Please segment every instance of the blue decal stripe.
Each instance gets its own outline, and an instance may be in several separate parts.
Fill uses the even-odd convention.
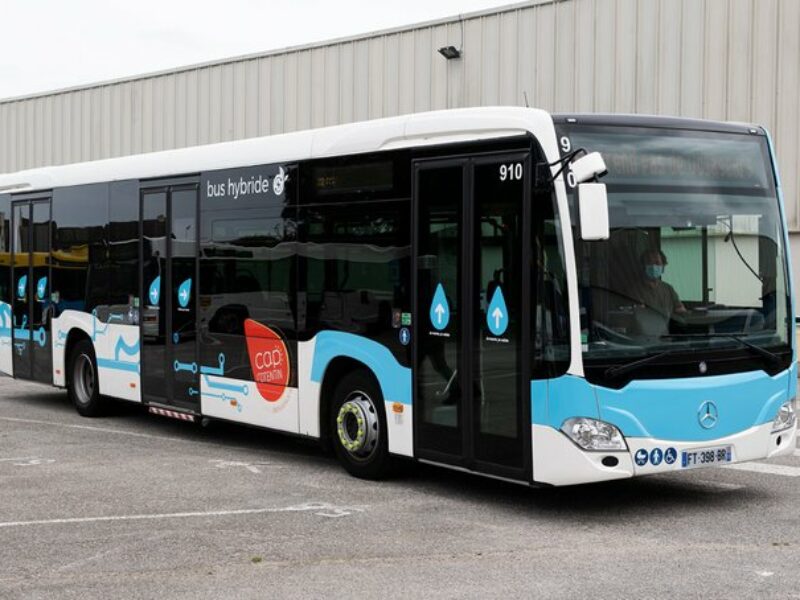
[[[248,386],[241,384],[232,384],[223,382],[213,381],[207,375],[203,375],[203,379],[205,383],[209,388],[240,393],[247,396],[249,392]]]
[[[566,418],[581,416],[601,419],[617,426],[626,437],[642,437],[679,441],[708,441],[729,436],[772,421],[779,407],[788,400],[789,378],[797,376],[795,367],[772,377],[761,371],[706,377],[634,381],[619,390],[592,385],[583,378],[567,375],[545,382],[531,382],[533,423],[547,425],[558,429]],[[718,409],[719,421],[709,429],[702,427],[698,414],[701,406],[711,400]]]
[[[123,354],[129,357],[136,356],[140,350],[140,344],[138,340],[130,344],[120,335],[117,339],[114,349],[114,358],[112,359],[97,357],[97,363],[98,367],[116,370],[140,373],[140,368],[139,361],[125,361],[120,359]],[[92,319],[92,333],[91,338],[92,342],[96,344],[98,336],[105,336],[108,332],[111,323],[103,323],[97,319],[96,310],[91,313]],[[64,348],[68,333],[62,330],[58,330],[55,335],[55,346]],[[109,315],[109,322],[113,320],[122,320],[122,315]],[[44,334],[43,329],[40,333]]]
[[[194,362],[190,363],[182,363],[175,359],[173,366],[174,372],[190,372],[196,374],[198,370],[197,363]]]
[[[117,340],[114,353],[116,359],[119,360],[121,352],[129,356],[133,356],[139,353],[140,345],[138,341],[133,344],[127,344],[121,336]]]
[[[238,400],[236,397],[227,395],[224,391],[218,394],[205,391],[202,395],[206,398],[217,398],[226,402],[233,400]],[[238,412],[241,412],[240,408]]]
[[[200,371],[201,373],[211,375],[224,376],[225,356],[222,352],[218,356],[218,367],[202,366],[201,364]]]
[[[38,330],[32,331],[28,329],[15,328],[13,331],[15,341],[32,341],[36,343],[41,347],[46,346],[48,335],[42,326]]]
[[[115,370],[139,373],[139,364],[135,363],[120,361],[109,359],[98,358],[96,359],[98,367]]]
[[[412,396],[411,392],[412,386],[411,369],[402,366],[385,346],[372,340],[354,334],[331,331],[324,331],[317,334],[311,372],[311,381],[321,382],[327,367],[334,358],[344,356],[363,363],[372,370],[379,382],[385,401],[398,402],[410,405]]]
[[[0,302],[0,322],[3,326],[0,326],[0,337],[10,337],[13,325],[13,322],[11,314],[11,306],[6,303]]]

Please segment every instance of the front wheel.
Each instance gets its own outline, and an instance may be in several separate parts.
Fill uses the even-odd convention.
[[[383,398],[379,387],[369,372],[357,371],[345,376],[335,388],[331,416],[331,428],[334,450],[338,459],[351,475],[366,479],[379,479],[388,476],[392,469],[392,461],[388,451],[388,440]]]
[[[68,396],[80,415],[88,417],[100,416],[105,411],[106,403],[99,392],[98,372],[93,345],[89,340],[81,340],[75,346],[70,354],[69,367]]]

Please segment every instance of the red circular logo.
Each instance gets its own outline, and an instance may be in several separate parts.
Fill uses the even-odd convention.
[[[280,335],[267,326],[250,319],[246,319],[244,325],[249,358],[255,382],[260,395],[269,402],[274,402],[280,399],[289,381],[290,373],[289,355],[285,344]]]

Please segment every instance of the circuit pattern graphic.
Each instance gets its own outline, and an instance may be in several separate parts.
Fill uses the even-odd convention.
[[[121,334],[117,337],[114,347],[113,358],[96,358],[98,367],[116,370],[139,373],[140,369],[139,361],[123,360],[123,356],[133,357],[139,354],[140,344],[138,340],[131,344],[127,343]],[[96,310],[92,312],[92,331],[90,337],[92,342],[96,343],[98,337],[110,335],[109,329],[113,322],[124,322],[124,317],[120,314],[110,314],[107,323],[98,321]],[[59,329],[56,333],[55,347],[64,348],[69,333]]]
[[[226,357],[224,353],[219,353],[217,366],[202,366],[198,367],[197,363],[180,363],[176,360],[173,366],[175,371],[186,371],[196,374],[199,370],[203,383],[210,391],[203,392],[204,396],[218,399],[234,408],[237,412],[241,413],[243,409],[242,403],[236,395],[249,396],[249,385],[222,381],[212,379],[212,376],[219,377],[224,377]],[[195,395],[200,393],[191,387],[188,394]]]

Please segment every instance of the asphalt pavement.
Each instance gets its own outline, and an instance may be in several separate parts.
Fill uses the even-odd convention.
[[[140,406],[120,405],[109,418],[83,419],[71,408],[63,391],[0,377],[0,598],[339,598],[482,598],[504,596],[555,598],[800,598],[800,455],[731,468],[717,468],[560,489],[532,489],[424,465],[386,482],[365,482],[350,477],[312,442],[224,423],[204,428],[147,414]]]

